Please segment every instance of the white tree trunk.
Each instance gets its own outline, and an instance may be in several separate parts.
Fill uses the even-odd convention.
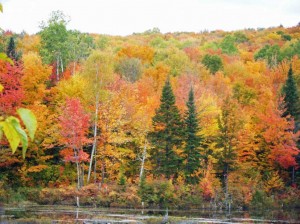
[[[97,132],[98,128],[97,124],[98,120],[99,100],[100,96],[98,81],[99,71],[97,66],[96,71],[96,75],[95,92],[96,90],[95,104],[96,108],[95,109],[95,113],[94,130],[94,137],[92,150],[91,154],[89,167],[88,174],[87,183],[91,182],[90,181],[91,174],[93,162],[94,157],[96,149],[97,143]]]
[[[94,137],[92,150],[90,160],[89,168],[88,172],[87,183],[91,182],[90,181],[90,178],[91,174],[93,161],[95,152],[96,151],[97,141],[97,132],[98,128],[97,126],[98,116],[99,104],[98,99],[96,99],[96,106],[95,113],[94,130]],[[99,97],[95,97],[97,98]]]
[[[147,141],[145,140],[143,151],[141,161],[141,163],[140,176],[139,175],[140,180],[141,180],[144,173],[144,164],[147,157]]]
[[[64,72],[63,65],[62,57],[60,56],[61,72],[63,73]]]
[[[57,53],[56,64],[56,78],[58,82],[59,80],[59,56]]]

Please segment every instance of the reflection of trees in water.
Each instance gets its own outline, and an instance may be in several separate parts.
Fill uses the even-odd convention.
[[[111,222],[126,223],[126,220],[133,220],[138,223],[141,222],[161,223],[166,213],[166,210],[132,209],[96,208],[79,208],[64,206],[40,206],[36,207],[29,207],[22,209],[18,208],[6,208],[0,207],[0,223],[10,223],[12,220],[17,223],[28,223],[59,222],[88,223],[103,223],[103,221]],[[226,221],[227,222],[247,222],[251,223],[260,222],[265,223],[280,222],[295,222],[300,219],[300,210],[295,210],[285,211],[283,210],[265,211],[261,209],[256,211],[234,211],[228,212],[217,210],[211,210],[205,209],[195,210],[168,210],[168,221],[172,223],[185,222],[185,223],[214,222]],[[141,214],[143,210],[145,215]]]

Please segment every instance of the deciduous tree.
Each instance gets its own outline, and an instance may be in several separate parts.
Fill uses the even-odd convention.
[[[88,142],[87,135],[88,130],[89,126],[89,117],[84,111],[79,100],[70,98],[71,99],[67,99],[65,107],[62,108],[62,114],[59,119],[61,126],[60,132],[61,136],[60,142],[68,148],[66,149],[71,149],[73,151],[73,155],[69,155],[68,153],[64,154],[66,161],[71,161],[76,163],[77,173],[77,188],[80,189],[83,185],[83,173],[81,165],[81,162],[88,161],[88,155],[83,151],[82,147]]]

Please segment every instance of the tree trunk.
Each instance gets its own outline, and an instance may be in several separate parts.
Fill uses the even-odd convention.
[[[229,202],[228,199],[229,201],[228,192],[228,165],[226,165],[224,175],[225,192],[225,205],[226,209],[230,208],[227,206],[229,206]]]
[[[141,163],[140,176],[139,175],[140,180],[141,180],[144,173],[144,166],[145,160],[147,157],[147,141],[145,140],[143,151],[141,161]]]
[[[94,138],[92,150],[91,154],[89,167],[88,174],[87,183],[91,182],[90,181],[90,178],[91,174],[93,161],[95,152],[96,151],[97,141],[97,132],[98,126],[97,128],[98,114],[99,104],[98,99],[96,99],[96,106],[95,113],[94,130]],[[97,98],[99,97],[95,97]]]
[[[90,181],[91,174],[93,162],[94,157],[96,149],[97,143],[97,132],[98,126],[97,128],[98,117],[99,103],[100,93],[98,88],[99,88],[98,82],[98,78],[99,74],[98,67],[96,69],[96,73],[95,92],[96,90],[95,104],[96,108],[95,109],[95,113],[94,130],[94,139],[93,144],[90,161],[88,173],[87,183],[91,182]],[[101,81],[102,83],[102,80]],[[101,83],[100,84],[101,86]]]
[[[79,191],[80,187],[80,168],[78,158],[78,154],[76,150],[77,149],[74,149],[74,153],[75,157],[76,160],[75,160],[77,172],[77,188]]]
[[[56,78],[58,82],[59,80],[59,56],[57,53],[56,60]]]
[[[63,73],[64,72],[63,65],[62,57],[60,56],[61,72]]]
[[[102,159],[101,172],[101,183],[104,183],[105,175],[105,164],[104,155]],[[106,145],[104,142],[103,153],[107,152],[106,151]]]

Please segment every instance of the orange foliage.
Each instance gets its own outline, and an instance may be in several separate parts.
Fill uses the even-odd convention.
[[[154,68],[152,67],[148,68],[150,69],[145,70],[144,75],[153,79],[154,83],[154,87],[156,91],[160,91],[161,90],[170,71],[170,67],[166,65],[163,63],[158,63]]]
[[[282,111],[275,108],[275,109],[269,106],[267,109],[266,113],[259,115],[260,121],[258,126],[262,132],[262,135],[267,144],[270,149],[270,154],[268,157],[271,163],[279,164],[282,167],[286,169],[297,164],[295,160],[295,156],[300,152],[296,145],[296,140],[299,136],[300,133],[296,134],[293,133],[294,126],[294,122],[288,118],[282,117]]]
[[[25,103],[31,104],[37,101],[41,102],[45,96],[46,90],[46,82],[49,78],[51,73],[51,67],[43,64],[40,56],[36,53],[31,52],[23,56],[24,68],[24,75],[21,80],[22,85],[25,91]]]

